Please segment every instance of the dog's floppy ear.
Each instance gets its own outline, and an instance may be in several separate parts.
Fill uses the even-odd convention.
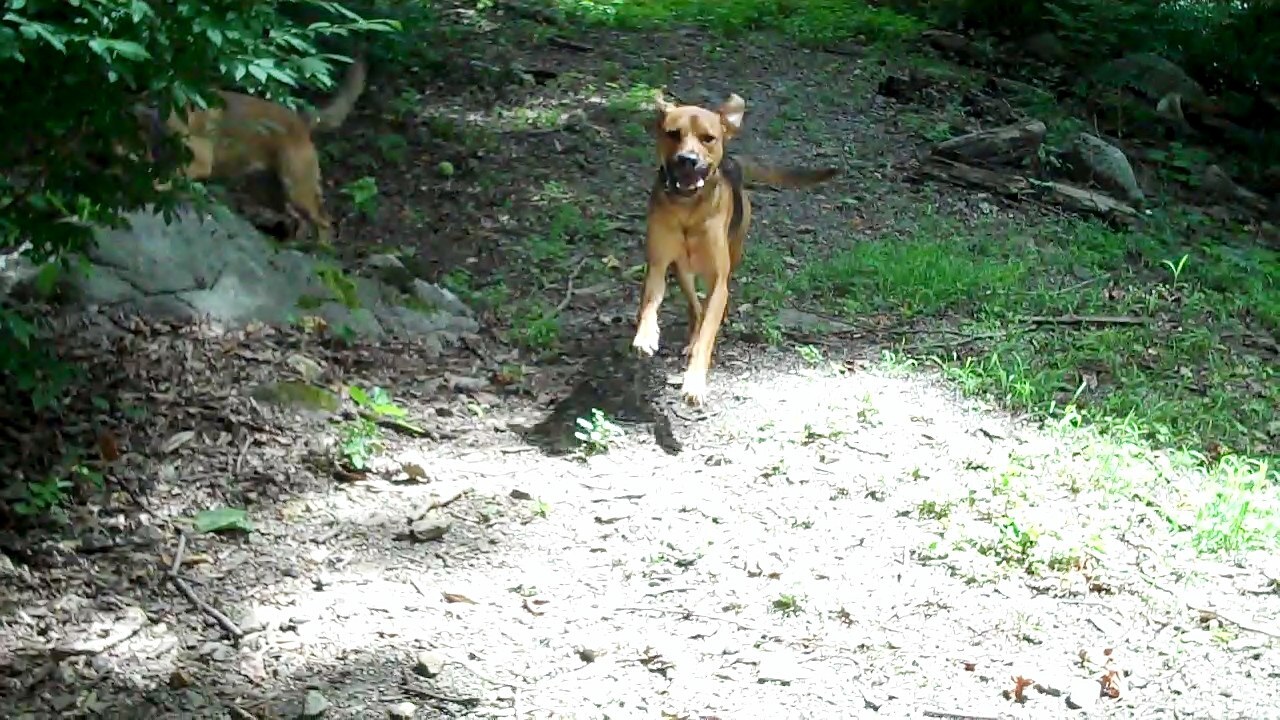
[[[736,135],[741,129],[745,111],[745,100],[735,93],[729,96],[720,107],[718,111],[726,133],[730,136]]]

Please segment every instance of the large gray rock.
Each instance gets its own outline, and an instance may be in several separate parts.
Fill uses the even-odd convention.
[[[1122,87],[1135,90],[1154,103],[1174,94],[1191,107],[1198,109],[1211,105],[1210,98],[1202,86],[1179,66],[1163,57],[1152,53],[1133,53],[1105,63],[1098,67],[1091,76],[1091,81],[1103,87],[1118,88]]]
[[[1102,139],[1087,133],[1079,133],[1072,141],[1062,158],[1068,171],[1075,180],[1083,182],[1092,182],[1130,203],[1137,204],[1144,203],[1145,197],[1129,161],[1123,151]]]
[[[305,315],[319,316],[333,328],[344,328],[364,338],[395,337],[422,340],[437,349],[479,329],[472,312],[449,291],[413,277],[400,265],[395,282],[387,282],[389,268],[399,261],[385,257],[369,276],[350,274],[328,262],[295,250],[281,249],[242,219],[223,209],[211,215],[184,209],[168,225],[160,214],[144,211],[129,214],[130,229],[101,231],[87,257],[93,270],[86,275],[67,273],[61,289],[67,298],[84,307],[97,306],[168,319],[211,318],[230,326],[252,323],[285,324]]]

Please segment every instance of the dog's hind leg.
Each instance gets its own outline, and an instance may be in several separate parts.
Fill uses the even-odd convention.
[[[707,377],[718,333],[727,309],[729,275],[727,271],[728,259],[724,258],[723,270],[713,272],[709,278],[709,291],[707,301],[703,310],[703,317],[689,355],[689,359],[682,386],[682,395],[687,403],[694,406],[701,405],[705,400],[707,385]]]
[[[678,282],[687,303],[687,311],[688,323],[686,344],[683,350],[683,355],[688,355],[691,350],[699,328],[704,316],[702,303],[697,294],[695,280],[696,276],[688,266],[687,262],[676,260],[676,270]]]

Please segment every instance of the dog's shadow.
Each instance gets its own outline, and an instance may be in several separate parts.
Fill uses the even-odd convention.
[[[582,443],[574,434],[582,429],[578,422],[580,418],[591,419],[593,410],[598,410],[615,423],[651,427],[657,445],[669,454],[679,454],[683,446],[675,436],[670,418],[660,403],[666,375],[660,358],[639,358],[629,347],[630,336],[624,338],[610,334],[582,340],[579,357],[592,358],[584,364],[574,379],[570,393],[557,402],[549,414],[535,425],[523,431],[524,439],[548,455],[559,456],[574,452]]]

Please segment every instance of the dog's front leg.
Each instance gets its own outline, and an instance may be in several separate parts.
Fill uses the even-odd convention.
[[[696,406],[704,403],[707,389],[707,377],[717,335],[723,320],[728,300],[728,273],[718,273],[713,279],[696,338],[693,344],[682,386],[682,396],[687,403]]]
[[[673,245],[669,238],[651,227],[648,232],[647,245],[647,271],[644,284],[641,303],[637,315],[637,330],[631,346],[644,356],[651,356],[656,353],[660,342],[660,330],[658,322],[658,311],[665,295],[667,270],[674,261],[675,255],[671,249]]]

